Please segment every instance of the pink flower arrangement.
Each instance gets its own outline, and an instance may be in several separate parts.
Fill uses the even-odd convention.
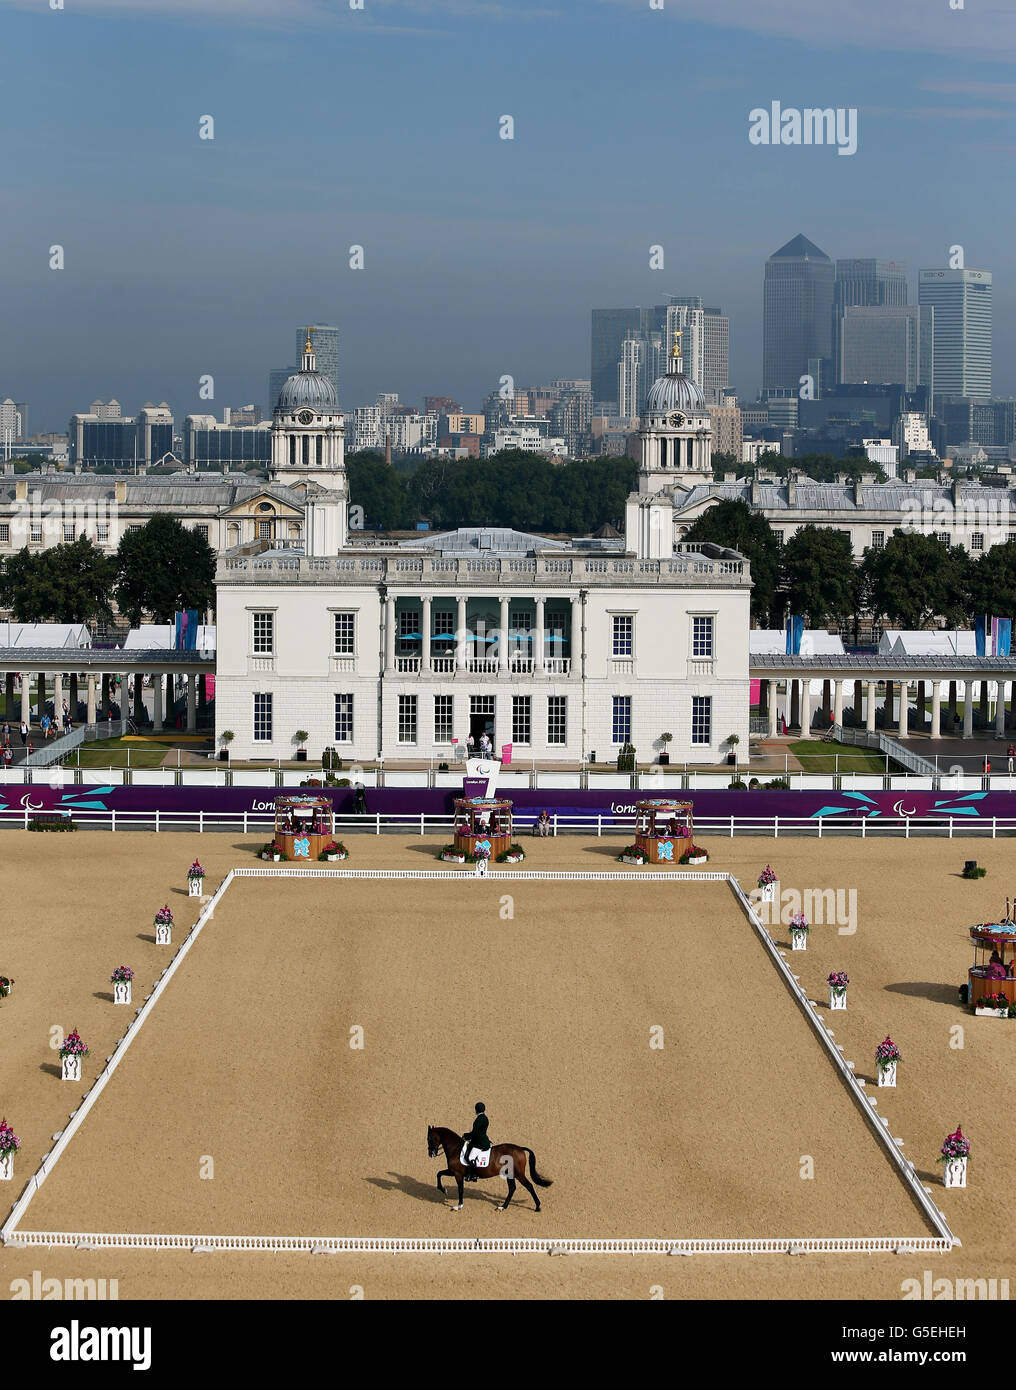
[[[188,870],[187,877],[190,879],[204,878],[206,872],[197,859],[192,864]]]
[[[130,983],[134,977],[134,973],[131,967],[124,965],[120,965],[114,969],[109,980],[113,983]]]
[[[21,1145],[19,1137],[14,1134],[13,1130],[4,1119],[0,1119],[0,1156],[6,1156],[17,1152]]]
[[[89,1055],[89,1050],[75,1028],[66,1037],[63,1044],[59,1050],[60,1057],[77,1056],[83,1057]]]
[[[776,873],[768,863],[759,876],[757,883],[760,888],[779,881]]]
[[[845,991],[849,982],[849,978],[846,972],[840,971],[830,973],[826,980],[831,989],[837,992]]]
[[[165,905],[156,912],[154,920],[155,925],[172,925],[174,920],[172,912],[168,905]]]
[[[791,931],[797,931],[810,932],[810,927],[808,921],[804,914],[799,912],[792,915],[789,921],[789,927]]]
[[[902,1060],[900,1052],[896,1045],[888,1035],[885,1040],[876,1047],[875,1061],[877,1065],[882,1068]]]
[[[939,1162],[948,1162],[956,1159],[969,1157],[970,1151],[970,1142],[962,1133],[961,1126],[958,1126],[956,1131],[948,1136],[941,1147]]]

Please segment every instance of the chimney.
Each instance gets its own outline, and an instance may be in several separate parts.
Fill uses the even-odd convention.
[[[724,484],[732,484],[737,482],[737,474],[734,472],[724,472],[723,478]]]
[[[390,432],[386,433],[385,452],[385,463],[390,466],[392,461],[391,438]]]
[[[761,506],[761,486],[757,476],[753,476],[751,483],[751,506]]]
[[[797,470],[791,470],[788,475],[787,484],[787,496],[788,506],[793,507],[796,505],[796,500]]]
[[[15,484],[15,493],[16,501],[25,503],[28,499],[28,483],[26,478],[18,478]]]
[[[118,504],[125,504],[127,499],[127,485],[125,480],[115,480],[115,502]]]

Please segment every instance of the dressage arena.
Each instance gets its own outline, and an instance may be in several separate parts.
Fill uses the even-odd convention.
[[[726,881],[350,878],[337,874],[234,876],[19,1223],[22,1232],[186,1235],[200,1250],[203,1236],[419,1239],[677,1240],[882,1239],[899,1253],[570,1255],[311,1253],[6,1247],[0,1254],[6,1276],[118,1278],[121,1297],[253,1297],[420,1296],[648,1297],[652,1285],[675,1297],[894,1297],[907,1276],[1007,1276],[1009,1217],[994,1204],[1010,1162],[1004,1124],[1014,1093],[1010,1029],[962,1013],[954,996],[967,964],[966,924],[991,914],[1006,877],[1006,843],[976,846],[987,880],[960,881],[964,844],[713,840],[709,870],[736,875],[747,889],[769,859],[786,885],[858,889],[857,932],[815,927],[806,953],[785,957],[885,1115],[960,1246],[949,1251],[870,1123]],[[114,964],[132,963],[139,1008],[200,910],[181,893],[186,865],[199,849],[213,889],[231,870],[255,867],[251,846],[229,836],[28,836],[12,831],[0,840],[11,907],[0,966],[17,984],[0,1011],[2,1108],[24,1142],[7,1202],[18,1197],[134,1016],[110,1004],[108,978]],[[521,1186],[506,1213],[500,1179],[467,1185],[463,1211],[438,1195],[425,1126],[464,1127],[478,1098],[487,1101],[493,1139],[532,1147],[540,1173],[553,1179],[538,1216]],[[615,846],[572,838],[529,844],[526,870],[616,872]],[[434,843],[354,837],[349,868],[435,869]],[[960,1121],[975,1145],[968,1191],[944,1191],[934,1161],[942,1137]],[[81,1086],[59,1082],[47,1038],[52,1025],[79,1028],[91,1048]],[[900,1089],[875,1091],[872,1052],[889,1031],[903,1051]],[[848,1011],[828,1014],[823,980],[830,969],[846,969],[852,979]],[[151,943],[151,916],[167,900],[178,918],[169,951]],[[949,1046],[953,1024],[965,1025],[964,1047]]]

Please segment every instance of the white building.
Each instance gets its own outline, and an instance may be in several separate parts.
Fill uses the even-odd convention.
[[[308,499],[305,550],[222,555],[217,572],[217,727],[234,731],[233,756],[276,759],[293,755],[297,730],[307,730],[314,754],[331,745],[352,762],[376,757],[451,760],[468,736],[489,733],[497,749],[510,743],[515,759],[573,762],[592,756],[607,762],[629,741],[646,761],[665,747],[677,761],[715,763],[732,733],[748,743],[748,648],[750,579],[748,564],[735,552],[712,546],[675,547],[666,483],[709,470],[709,421],[699,389],[681,373],[679,354],[670,373],[653,385],[644,420],[640,491],[629,498],[625,538],[559,541],[507,530],[467,529],[395,543],[349,543],[343,478]]]
[[[567,452],[565,439],[558,437],[549,437],[540,433],[538,429],[527,427],[509,427],[493,432],[489,443],[481,445],[481,453],[484,458],[505,449],[516,449],[546,455],[563,455]]]
[[[904,462],[911,452],[932,453],[933,449],[925,416],[919,412],[905,412],[900,414],[893,428],[893,441],[898,447],[900,460]]]

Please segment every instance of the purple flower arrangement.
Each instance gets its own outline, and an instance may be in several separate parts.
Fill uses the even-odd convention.
[[[14,981],[10,978],[0,974],[0,998],[6,998],[9,994]]]
[[[63,1044],[59,1050],[59,1054],[61,1058],[72,1056],[84,1057],[89,1055],[89,1050],[78,1032],[75,1028],[66,1037]]]
[[[17,1152],[21,1144],[19,1137],[14,1134],[13,1130],[4,1119],[0,1119],[0,1156],[6,1157]]]
[[[846,972],[843,971],[831,972],[827,979],[827,983],[832,990],[837,993],[845,991],[849,982],[849,978]]]
[[[155,925],[172,925],[174,920],[172,912],[168,905],[165,905],[156,912],[154,920]]]
[[[806,933],[810,931],[810,926],[804,914],[799,912],[792,915],[789,921],[789,927],[791,931],[804,932]]]
[[[875,1060],[877,1065],[882,1068],[902,1060],[900,1052],[896,1045],[888,1035],[885,1040],[876,1047]]]
[[[113,983],[130,983],[134,977],[134,973],[131,967],[124,965],[120,965],[114,969],[109,980]]]
[[[768,863],[759,876],[757,882],[759,888],[778,882],[778,877],[776,873]]]
[[[199,879],[205,877],[205,870],[196,859],[189,868],[187,875],[188,879]]]
[[[970,1142],[962,1133],[961,1126],[957,1126],[957,1131],[947,1137],[942,1146],[938,1161],[947,1163],[956,1159],[969,1157],[970,1151]]]

